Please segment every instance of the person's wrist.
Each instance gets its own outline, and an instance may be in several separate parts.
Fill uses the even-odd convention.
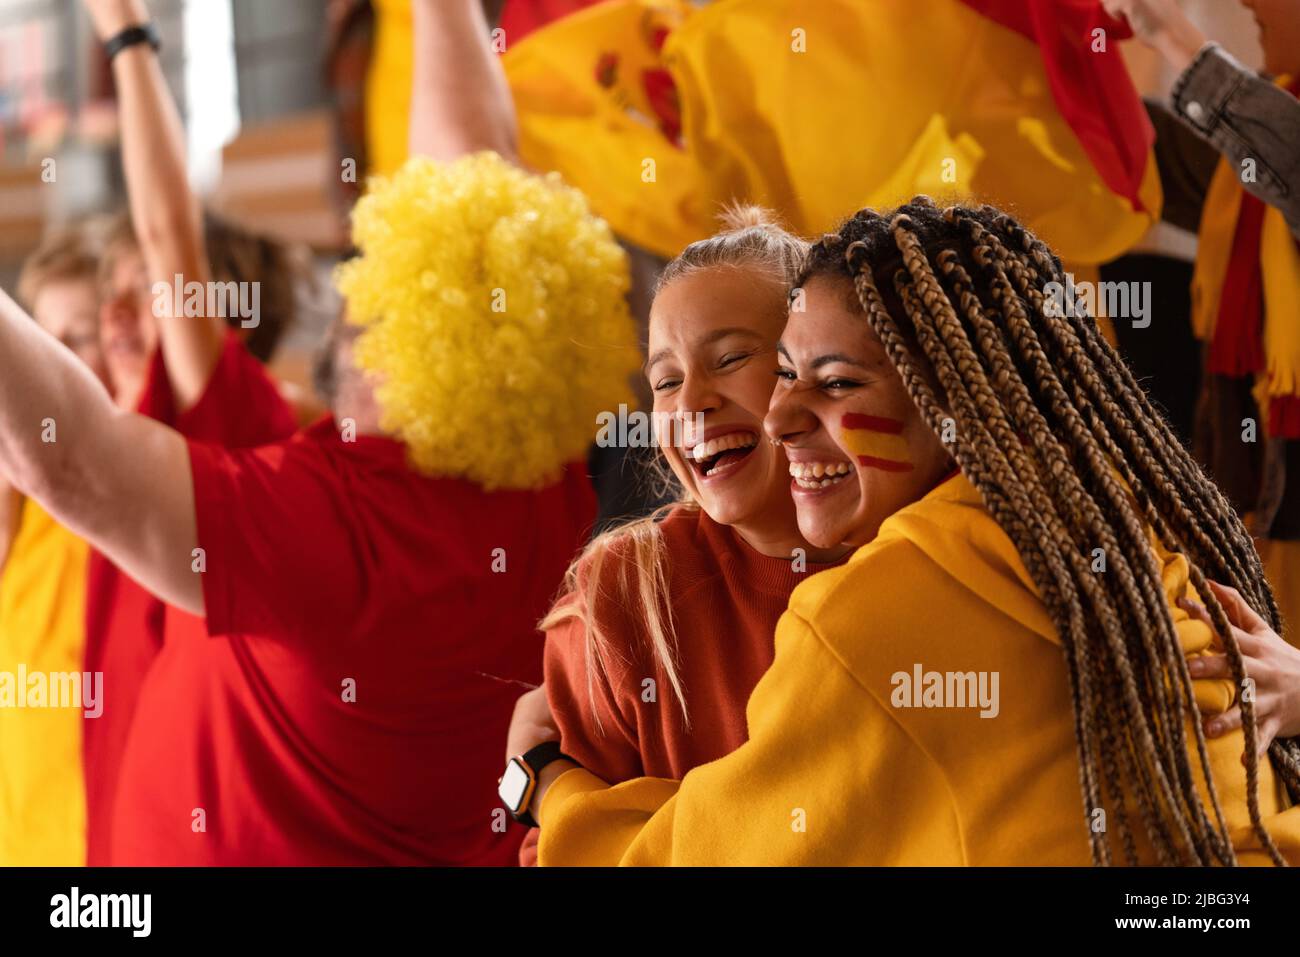
[[[1189,21],[1171,26],[1160,33],[1155,45],[1163,57],[1180,73],[1190,67],[1198,54],[1208,41],[1207,37]]]
[[[124,30],[134,26],[142,26],[150,20],[147,8],[138,0],[110,0],[110,2],[99,2],[94,8],[93,19],[97,35],[102,42],[106,42]]]

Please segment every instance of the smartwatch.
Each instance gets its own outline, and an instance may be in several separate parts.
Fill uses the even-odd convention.
[[[156,53],[161,47],[161,38],[156,26],[152,22],[125,28],[106,41],[104,45],[105,54],[110,62],[115,58],[117,54],[130,47],[141,44],[148,44]]]
[[[499,782],[498,793],[504,805],[516,821],[529,827],[537,827],[538,823],[529,811],[536,791],[538,776],[545,767],[557,760],[575,760],[562,752],[557,741],[551,740],[538,745],[522,755],[510,759]]]

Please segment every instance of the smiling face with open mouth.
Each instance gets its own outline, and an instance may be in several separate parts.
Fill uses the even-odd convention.
[[[779,347],[778,382],[765,423],[768,435],[783,442],[789,462],[789,488],[795,502],[801,532],[814,546],[861,545],[873,539],[886,517],[923,496],[954,469],[946,449],[922,419],[880,342],[855,304],[853,288],[847,281],[823,277],[810,280],[804,290],[804,311],[791,313]]]
[[[776,370],[775,344],[784,322],[784,291],[779,281],[757,270],[728,266],[695,270],[675,279],[659,292],[651,309],[647,374],[653,392],[656,423],[675,422],[678,436],[660,435],[664,455],[684,489],[717,523],[735,526],[752,544],[786,542],[799,538],[794,510],[787,491],[787,463],[781,450],[764,439],[763,426]]]

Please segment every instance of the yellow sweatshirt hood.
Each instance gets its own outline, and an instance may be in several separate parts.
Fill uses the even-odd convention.
[[[943,482],[921,500],[899,511],[884,523],[875,544],[897,539],[910,542],[957,582],[1029,630],[1059,646],[1062,640],[1017,549],[984,507],[981,495],[965,477],[959,474]],[[1212,630],[1178,606],[1178,598],[1202,599],[1191,585],[1187,559],[1183,554],[1166,550],[1149,529],[1147,538],[1161,567],[1163,590],[1184,652],[1188,657],[1221,652]],[[1233,703],[1234,691],[1231,680],[1197,681],[1194,686],[1199,705],[1211,714],[1226,711]],[[1087,558],[1099,574],[1106,574],[1111,557],[1098,548]]]

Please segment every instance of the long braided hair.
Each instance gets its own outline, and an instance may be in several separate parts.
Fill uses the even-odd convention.
[[[941,436],[947,418],[957,425],[950,451],[988,510],[1016,546],[1061,637],[1069,675],[1085,822],[1101,809],[1115,825],[1088,829],[1094,864],[1113,863],[1112,833],[1128,864],[1140,862],[1134,827],[1139,825],[1162,864],[1236,863],[1210,770],[1206,744],[1196,710],[1192,684],[1164,591],[1160,565],[1149,540],[1152,532],[1166,550],[1186,555],[1191,579],[1221,636],[1237,687],[1244,687],[1244,663],[1223,609],[1205,579],[1231,585],[1277,631],[1280,615],[1247,530],[1219,491],[1187,453],[1122,361],[1082,309],[1051,309],[1046,285],[1066,282],[1062,264],[1048,247],[1007,214],[990,206],[938,208],[924,196],[886,215],[865,209],[813,246],[796,285],[824,275],[851,279],[862,309],[928,426]],[[1258,797],[1257,726],[1252,702],[1243,698],[1249,814],[1259,841],[1278,865],[1285,863],[1262,823]],[[1273,741],[1269,757],[1294,798],[1300,797],[1300,741]],[[1108,572],[1092,571],[1092,555],[1102,548]],[[1189,756],[1188,726],[1193,728],[1200,773]],[[1197,789],[1198,778],[1209,784],[1208,810]]]

